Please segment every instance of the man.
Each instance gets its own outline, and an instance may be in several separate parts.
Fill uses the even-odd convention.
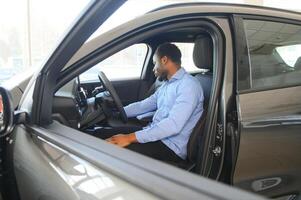
[[[202,89],[198,81],[181,67],[181,52],[175,44],[165,43],[158,47],[153,58],[155,76],[164,82],[162,86],[151,96],[139,102],[133,103],[124,108],[128,117],[136,117],[140,115],[147,115],[154,112],[153,121],[141,130],[134,131],[130,133],[117,134],[105,140],[111,143],[141,153],[160,160],[178,162],[187,158],[187,145],[192,131],[203,112],[203,102],[204,98]]]

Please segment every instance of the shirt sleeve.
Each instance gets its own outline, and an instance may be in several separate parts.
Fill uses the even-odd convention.
[[[152,118],[154,115],[156,111],[150,111],[152,112],[145,113],[137,116],[136,118],[139,120],[148,118]]]
[[[197,105],[199,101],[200,96],[199,92],[203,92],[192,86],[181,89],[169,114],[168,117],[153,125],[143,130],[135,132],[138,143],[144,143],[156,141],[175,135],[180,133],[184,126],[191,116]]]
[[[127,117],[135,117],[139,115],[154,111],[155,110],[157,109],[157,95],[158,89],[154,94],[147,98],[141,101],[133,103],[125,107],[124,108],[125,111],[127,115]]]

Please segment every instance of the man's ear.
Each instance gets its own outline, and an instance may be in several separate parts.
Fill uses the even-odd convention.
[[[162,64],[166,64],[168,60],[167,56],[163,56],[161,59]]]

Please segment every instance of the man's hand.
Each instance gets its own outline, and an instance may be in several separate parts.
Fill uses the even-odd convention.
[[[112,144],[118,145],[120,147],[125,147],[133,143],[137,142],[137,140],[135,134],[136,133],[133,133],[129,134],[121,134],[115,135],[105,140],[108,142]]]

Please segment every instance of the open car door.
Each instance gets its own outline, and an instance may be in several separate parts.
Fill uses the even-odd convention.
[[[74,163],[74,158],[66,162],[64,154],[65,150],[53,146],[49,139],[39,136],[26,126],[25,121],[38,127],[45,123],[45,119],[40,118],[43,106],[41,102],[45,103],[52,100],[51,93],[45,87],[46,82],[50,79],[54,80],[59,68],[67,63],[70,58],[78,49],[91,35],[94,31],[106,21],[126,0],[97,0],[90,2],[73,26],[69,30],[66,35],[50,57],[39,73],[34,76],[25,91],[23,96],[31,96],[33,103],[32,110],[14,112],[16,116],[5,119],[11,124],[3,127],[1,131],[1,160],[3,164],[0,171],[2,180],[1,186],[3,199],[87,199],[89,191],[84,194],[80,192],[72,190],[71,185],[76,183],[70,179],[62,176],[64,171],[70,175],[80,177],[81,173],[75,168],[81,166]],[[77,182],[78,186],[84,183],[90,183],[87,178]],[[61,171],[56,167],[64,163],[70,167],[63,166],[63,171]],[[95,180],[99,179],[99,175],[93,176],[90,180]],[[85,175],[89,176],[89,169],[85,169]],[[63,189],[59,192],[52,187]],[[9,102],[7,96],[5,103]],[[51,107],[45,110],[51,111]],[[7,106],[12,108],[12,104]],[[7,112],[12,109],[6,109]]]

